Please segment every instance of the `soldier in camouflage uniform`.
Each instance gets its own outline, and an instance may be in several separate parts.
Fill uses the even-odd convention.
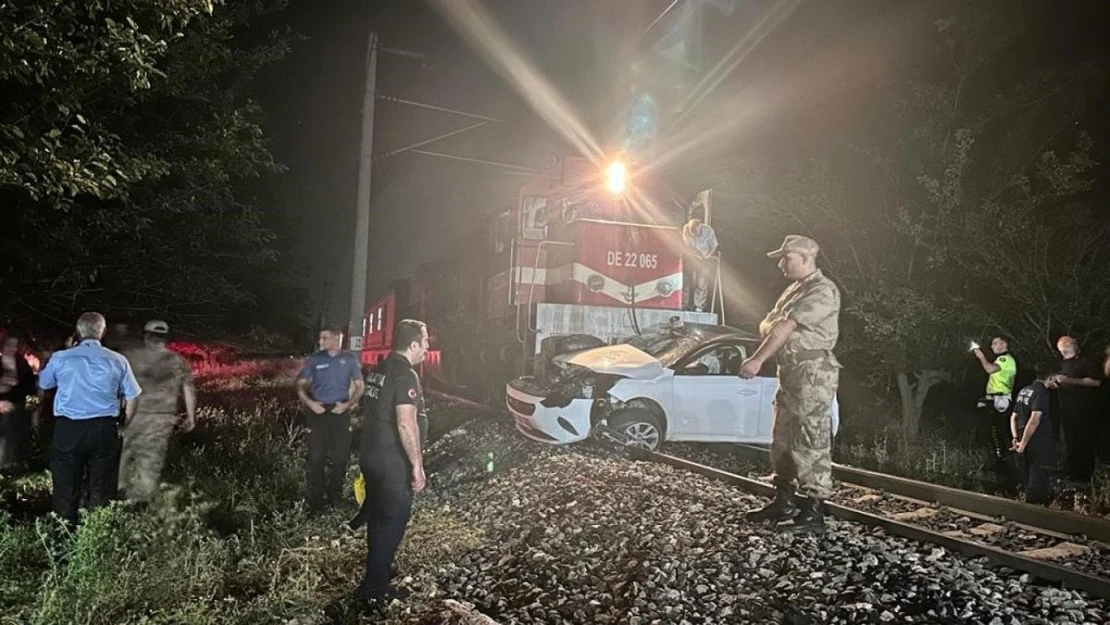
[[[774,420],[771,451],[776,497],[771,504],[747,514],[748,520],[784,522],[793,519],[793,523],[782,528],[807,531],[824,529],[822,503],[831,493],[832,403],[836,393],[840,365],[832,353],[837,341],[840,296],[838,287],[815,266],[819,245],[807,236],[790,235],[779,249],[767,255],[777,259],[784,276],[794,281],[782,294],[772,310],[759,325],[763,341],[756,353],[743,363],[740,375],[746,378],[755,377],[766,361],[773,358],[777,365],[779,385],[774,404]],[[794,481],[805,498],[794,497]]]
[[[158,488],[169,439],[177,422],[177,402],[179,394],[185,393],[186,417],[181,429],[188,433],[195,425],[196,395],[192,374],[186,360],[166,347],[168,325],[162,321],[149,321],[144,328],[143,346],[124,353],[144,391],[133,418],[125,426],[120,468],[119,488],[122,494],[133,501],[145,503],[151,500]]]

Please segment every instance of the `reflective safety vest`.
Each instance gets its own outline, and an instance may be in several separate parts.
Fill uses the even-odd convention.
[[[997,372],[990,374],[987,382],[986,393],[989,395],[1011,395],[1013,391],[1013,387],[1016,376],[1016,362],[1010,354],[1006,353],[997,357],[994,362],[999,368]]]

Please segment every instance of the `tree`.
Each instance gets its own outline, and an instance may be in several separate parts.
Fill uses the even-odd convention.
[[[282,170],[269,153],[259,106],[249,98],[248,87],[255,70],[279,59],[288,51],[288,34],[273,35],[259,45],[241,46],[232,36],[252,20],[280,8],[282,3],[244,2],[226,6],[206,0],[133,0],[117,2],[59,3],[42,1],[0,5],[0,89],[13,96],[0,106],[0,201],[18,210],[0,234],[0,251],[6,263],[0,286],[6,294],[0,312],[17,326],[41,327],[46,320],[69,325],[76,310],[95,309],[122,316],[166,315],[193,325],[213,323],[227,310],[253,302],[252,284],[276,262],[276,239],[259,204],[266,201],[266,178]]]
[[[911,77],[881,84],[875,100],[844,133],[833,133],[799,160],[762,167],[762,209],[777,225],[748,230],[761,247],[778,243],[763,233],[780,234],[785,224],[822,242],[822,264],[843,290],[839,352],[852,372],[877,389],[897,389],[904,436],[916,437],[928,392],[966,361],[967,341],[991,331],[1048,344],[1056,333],[1071,327],[1093,331],[1109,311],[1110,287],[1100,277],[1110,262],[1108,229],[1082,207],[1095,167],[1089,138],[1074,129],[1099,81],[1088,68],[1039,71],[1010,79],[993,64],[1003,53],[1011,53],[1023,32],[1010,3],[963,5],[932,23],[929,54],[915,61]],[[726,183],[714,186],[722,205],[737,203]]]

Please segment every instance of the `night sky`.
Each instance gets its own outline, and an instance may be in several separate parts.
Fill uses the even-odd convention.
[[[494,117],[505,121],[430,146],[426,149],[536,167],[554,155],[570,153],[570,149],[447,24],[426,1],[384,0],[360,2],[294,0],[274,21],[274,26],[289,25],[307,39],[297,42],[290,57],[261,74],[259,91],[277,156],[290,169],[277,184],[278,211],[297,225],[294,258],[315,301],[328,291],[324,304],[331,322],[346,322],[359,159],[359,130],[367,34],[378,31],[382,45],[425,54],[424,61],[384,54],[379,57],[378,92]],[[834,1],[803,3],[738,65],[715,95],[745,88],[769,94],[796,77],[794,96],[769,108],[743,133],[706,149],[733,150],[739,147],[787,155],[823,128],[848,121],[862,99],[874,96],[884,82],[905,69],[923,40],[922,2]],[[484,4],[519,46],[570,102],[600,142],[616,143],[626,100],[630,44],[671,0],[484,0]],[[512,206],[524,178],[499,168],[403,153],[374,161],[368,301],[380,294],[389,282],[435,256],[437,250],[474,231],[477,219]],[[996,70],[1003,73],[1030,63],[1050,68],[1086,61],[1105,67],[1107,48],[1104,38],[1110,3],[1092,1],[1032,2],[1040,17],[1019,48]],[[377,101],[374,152],[379,154],[473,123],[465,118]],[[738,0],[730,16],[715,12],[703,30],[703,62],[712,66],[775,4],[769,1]],[[1101,162],[1106,162],[1110,136],[1103,116],[1095,116],[1085,125],[1094,135]],[[773,292],[774,267],[751,267],[769,299]]]

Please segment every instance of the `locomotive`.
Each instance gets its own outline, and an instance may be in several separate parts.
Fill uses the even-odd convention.
[[[465,238],[437,258],[419,266],[412,275],[395,281],[367,309],[362,323],[361,361],[370,366],[387,356],[392,346],[392,326],[398,319],[413,318],[428,322],[431,346],[422,373],[440,388],[475,399],[502,402],[506,381],[540,371],[553,356],[568,351],[617,342],[642,333],[640,329],[678,321],[716,325],[716,313],[685,310],[681,224],[693,216],[708,221],[705,204],[682,205],[646,172],[631,172],[618,160],[602,169],[586,158],[566,157],[524,183],[514,206],[483,221],[481,237]]]

